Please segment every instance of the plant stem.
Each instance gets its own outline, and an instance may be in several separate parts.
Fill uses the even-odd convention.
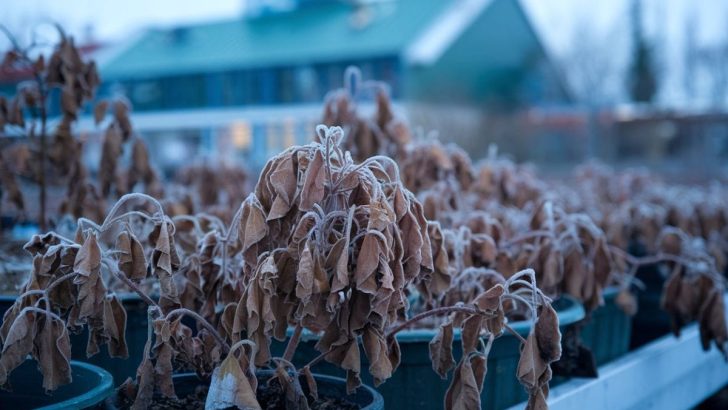
[[[153,300],[132,281],[124,274],[120,272],[114,267],[106,260],[104,262],[107,266],[114,276],[123,282],[138,295],[139,295],[142,300],[149,305],[157,308],[161,310],[158,304]]]
[[[463,313],[473,315],[477,314],[488,317],[495,317],[492,314],[472,308],[463,306],[451,306],[449,307],[443,307],[432,309],[414,316],[408,320],[400,324],[391,330],[386,335],[386,339],[392,338],[399,332],[419,321],[428,317],[437,315],[455,313]]]
[[[296,349],[299,343],[303,328],[299,322],[295,328],[294,332],[288,343],[284,352],[283,359],[290,362],[294,355]]]
[[[227,266],[228,250],[228,240],[227,235],[223,238],[219,239],[222,246],[221,253],[221,259],[222,257],[221,266],[223,280],[225,280],[228,278]]]
[[[537,231],[532,231],[521,235],[515,236],[509,240],[505,241],[502,247],[508,247],[527,240],[535,238],[546,237],[553,237],[553,235],[550,231],[546,230],[535,230]]]
[[[324,360],[326,356],[330,354],[342,346],[338,346],[336,347],[330,348],[329,350],[325,352],[320,354],[304,366],[310,368],[317,364],[323,360]]]
[[[37,313],[41,313],[59,321],[65,323],[61,317],[49,310],[45,309],[41,309],[37,307],[31,306],[30,306],[23,308],[23,309],[18,316],[22,316],[26,311],[31,311]]]
[[[504,323],[504,327],[512,334],[516,337],[523,343],[525,344],[527,342],[525,338],[522,336],[506,323]]]
[[[179,308],[173,310],[166,315],[165,320],[170,320],[174,317],[180,315],[185,315],[190,317],[194,319],[206,329],[216,340],[225,350],[226,352],[230,350],[230,346],[210,323],[201,316],[195,312],[186,308]]]
[[[57,278],[47,286],[44,290],[45,297],[49,294],[52,289],[64,281],[78,274],[74,271]]]

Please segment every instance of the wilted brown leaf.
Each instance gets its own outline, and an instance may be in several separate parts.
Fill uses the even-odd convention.
[[[116,242],[116,247],[119,252],[119,256],[118,265],[119,269],[125,276],[134,281],[138,281],[144,279],[147,275],[147,262],[142,245],[132,232],[125,230],[118,235]]]
[[[103,321],[105,337],[108,339],[108,348],[109,356],[127,359],[128,355],[128,351],[125,334],[127,318],[127,314],[116,294],[105,297],[104,304]]]
[[[452,322],[448,322],[441,325],[437,334],[429,344],[430,357],[433,369],[442,379],[446,379],[447,374],[455,365],[455,361],[452,354],[452,344],[454,336]]]
[[[454,372],[453,379],[446,393],[444,401],[444,408],[447,410],[464,410],[477,409],[481,408],[480,395],[486,370],[486,361],[483,355],[478,354],[474,354],[470,356],[464,356],[458,365]]]

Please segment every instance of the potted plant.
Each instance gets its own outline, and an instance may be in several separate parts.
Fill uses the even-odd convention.
[[[407,285],[422,280],[434,269],[428,231],[419,202],[399,182],[396,165],[389,159],[375,158],[356,165],[337,145],[343,135],[341,128],[318,128],[321,142],[290,149],[268,161],[254,193],[245,201],[220,244],[217,270],[222,284],[211,297],[220,301],[238,294],[240,298],[223,306],[214,323],[180,303],[192,274],[178,272],[183,265],[198,263],[188,254],[181,258],[175,242],[176,226],[156,200],[136,193],[122,198],[100,226],[82,219],[74,240],[51,233],[33,245],[50,270],[36,270],[12,309],[6,314],[3,328],[2,383],[32,349],[16,341],[24,322],[32,329],[49,322],[58,333],[55,344],[68,345],[68,328],[86,327],[89,331],[89,350],[106,343],[111,353],[123,356],[128,350],[123,332],[125,313],[117,295],[109,291],[109,281],[120,281],[149,305],[148,337],[136,380],[130,380],[120,388],[117,403],[139,407],[188,399],[177,396],[174,370],[193,369],[201,386],[209,386],[205,399],[211,408],[224,408],[232,405],[257,407],[267,400],[282,400],[294,407],[305,408],[323,397],[311,369],[324,359],[345,369],[348,377],[341,387],[350,393],[361,384],[360,344],[370,363],[369,370],[378,385],[390,377],[400,361],[396,333],[416,322],[435,315],[450,314],[433,344],[433,360],[441,374],[456,366],[450,355],[453,327],[462,326],[464,351],[445,399],[446,407],[479,406],[488,347],[507,327],[504,305],[522,304],[535,324],[525,339],[517,375],[528,391],[533,405],[545,405],[551,363],[560,357],[558,321],[548,299],[535,287],[530,270],[513,276],[511,281],[488,288],[470,304],[429,310],[407,319]],[[290,363],[304,329],[322,332],[317,359],[298,369]],[[52,389],[70,380],[67,356],[56,354],[51,361],[40,360],[45,383]],[[295,329],[282,358],[270,356],[271,337],[283,338],[288,325]],[[123,204],[137,199],[147,202],[147,209],[119,212]],[[144,232],[155,245],[148,258],[136,237]],[[152,275],[158,300],[152,299],[139,280]],[[102,246],[104,235],[112,234],[118,238],[113,247]],[[273,374],[253,371],[269,365]],[[192,328],[184,323],[183,316],[195,320]],[[264,384],[257,377],[275,380]]]

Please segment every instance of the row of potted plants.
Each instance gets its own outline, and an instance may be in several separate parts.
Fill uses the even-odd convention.
[[[1,335],[0,382],[15,384],[15,392],[54,402],[81,395],[84,405],[103,400],[111,393],[108,375],[69,358],[94,362],[111,371],[118,389],[107,405],[121,407],[305,407],[383,406],[379,390],[390,407],[502,408],[528,398],[530,408],[544,408],[551,376],[596,376],[596,366],[623,354],[628,347],[630,317],[638,307],[632,287],[639,283],[638,269],[655,264],[673,269],[663,303],[676,319],[676,331],[684,321],[699,320],[705,341],[724,348],[727,336],[722,307],[721,255],[725,260],[726,210],[717,199],[692,223],[671,215],[645,223],[644,206],[675,197],[633,197],[639,177],[618,177],[598,167],[579,169],[574,186],[547,181],[495,153],[475,166],[464,151],[433,139],[414,139],[406,123],[394,115],[384,85],[364,82],[353,68],[346,73],[348,87],[331,93],[325,103],[323,122],[313,143],[284,151],[267,162],[252,193],[243,201],[247,173],[237,168],[194,166],[178,176],[196,188],[163,191],[141,140],[135,136],[125,101],[117,99],[96,104],[96,122],[107,125],[97,187],[84,170],[78,149],[67,157],[77,158],[62,212],[75,216],[75,232],[58,223],[59,231],[33,237],[24,247],[32,257],[31,273],[17,297],[8,298]],[[53,81],[54,66],[34,62],[43,84],[75,88],[77,95],[92,96],[96,83],[68,76]],[[56,52],[65,68],[90,76],[89,66],[75,57],[72,39],[63,38]],[[27,354],[39,362],[45,390],[57,393],[41,396],[29,384]],[[373,93],[377,107],[373,119],[361,116],[356,106],[360,91]],[[83,101],[78,99],[57,135],[66,135]],[[39,103],[27,89],[19,96],[27,108]],[[633,256],[633,244],[647,244],[648,256]],[[630,183],[614,186],[603,182],[605,174]],[[124,150],[132,152],[129,168],[120,166]],[[53,144],[69,147],[67,138],[54,137]],[[120,198],[107,212],[102,200]],[[711,187],[710,196],[720,199],[721,189]],[[341,375],[340,383],[321,374]],[[140,189],[154,195],[126,194]],[[363,382],[378,387],[355,389]],[[79,387],[93,379],[95,388]],[[40,152],[40,163],[51,158]],[[18,403],[32,403],[17,395]]]

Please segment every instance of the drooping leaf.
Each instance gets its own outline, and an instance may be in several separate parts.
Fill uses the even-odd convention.
[[[472,356],[472,360],[469,356],[464,356],[454,371],[453,379],[446,393],[444,401],[444,408],[447,410],[462,410],[477,409],[481,408],[480,394],[485,373],[484,360],[482,356],[477,354]],[[476,361],[476,366],[478,373],[477,377],[474,371],[472,361]]]
[[[131,232],[125,230],[120,233],[116,241],[116,248],[119,252],[119,259],[118,264],[119,270],[132,280],[137,281],[144,279],[147,275],[147,263],[142,244],[139,241]]]
[[[22,312],[16,317],[11,326],[5,339],[0,357],[0,385],[6,384],[10,373],[25,360],[27,355],[31,353],[33,349],[33,341],[35,337],[35,316],[33,312],[27,310]]]
[[[104,303],[103,322],[105,335],[108,340],[108,352],[111,357],[128,358],[128,351],[125,334],[126,330],[127,314],[120,301],[116,295],[111,295],[106,297]]]
[[[255,391],[252,387],[241,366],[239,361],[231,351],[227,356],[213,372],[205,404],[205,410],[211,410],[226,409],[233,407],[246,410],[261,409],[256,397]]]
[[[437,334],[429,344],[430,357],[433,369],[442,379],[446,379],[447,374],[455,365],[455,361],[452,354],[452,346],[454,335],[452,322],[448,321],[440,326],[440,328]]]
[[[68,332],[64,323],[48,315],[39,320],[37,324],[38,328],[37,332],[33,341],[33,350],[43,377],[43,388],[47,391],[52,391],[65,384],[70,383],[72,379],[70,362],[71,354],[71,346]]]

